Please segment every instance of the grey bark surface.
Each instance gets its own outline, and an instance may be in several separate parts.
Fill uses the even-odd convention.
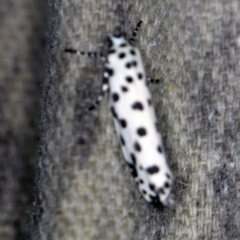
[[[237,0],[229,1],[193,1],[187,0],[177,1],[88,1],[67,0],[63,1],[50,1],[51,14],[48,35],[49,46],[45,81],[43,86],[40,142],[36,181],[36,191],[31,223],[31,238],[35,240],[56,239],[109,239],[130,240],[185,239],[240,239],[240,217],[239,205],[240,191],[239,158],[240,102],[239,59],[240,45],[239,4]],[[100,88],[102,66],[99,61],[63,53],[65,47],[70,47],[85,51],[103,51],[104,36],[113,31],[116,26],[120,26],[130,34],[140,18],[144,21],[135,43],[141,50],[147,73],[150,77],[162,79],[160,84],[151,86],[158,122],[170,166],[175,176],[175,206],[158,210],[146,202],[138,191],[121,154],[109,111],[107,105],[107,96],[96,113],[89,113],[86,109],[96,98]],[[19,123],[20,116],[6,118],[13,134],[23,134],[12,123]],[[15,229],[12,219],[7,227],[2,220],[0,227],[6,232]],[[4,216],[17,216],[15,208],[8,211],[3,207]],[[8,151],[17,155],[10,158],[18,160],[21,154],[13,149]],[[7,178],[16,184],[18,178],[12,174]],[[21,107],[29,101],[25,97],[23,102],[17,102]],[[21,182],[15,189],[22,193]],[[8,192],[11,186],[6,185],[3,193]],[[10,104],[7,110],[16,105],[16,101]],[[32,95],[31,101],[37,101],[38,97]],[[19,148],[27,149],[25,142]],[[11,165],[18,168],[19,161]],[[21,161],[20,172],[24,173]],[[27,124],[26,132],[31,131]],[[13,206],[8,198],[6,202]],[[24,91],[17,90],[18,95]],[[17,200],[16,193],[12,199]],[[9,88],[6,92],[12,93]]]

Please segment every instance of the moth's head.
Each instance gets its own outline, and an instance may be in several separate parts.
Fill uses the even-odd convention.
[[[125,45],[122,44],[129,45],[129,42],[126,37],[126,33],[122,31],[121,30],[118,26],[116,29],[115,27],[114,33],[108,36],[107,35],[106,41],[106,45],[108,49],[114,49]]]

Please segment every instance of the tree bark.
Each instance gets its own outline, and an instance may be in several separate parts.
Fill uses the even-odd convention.
[[[192,1],[188,0],[174,1],[79,1],[49,1],[51,11],[48,36],[49,46],[47,54],[46,76],[43,88],[41,124],[38,165],[35,184],[36,190],[31,223],[31,239],[99,239],[139,240],[151,239],[240,239],[239,191],[240,187],[239,162],[240,97],[239,66],[240,39],[239,34],[239,5],[237,0],[229,1]],[[87,108],[96,98],[100,89],[102,63],[95,60],[63,53],[64,48],[73,48],[85,51],[104,51],[104,37],[118,25],[130,35],[140,18],[143,22],[136,39],[136,45],[141,51],[148,77],[161,78],[161,84],[150,86],[158,121],[169,163],[175,177],[175,185],[173,191],[175,198],[175,206],[162,209],[154,208],[141,197],[123,159],[107,105],[107,96],[96,113],[88,113]],[[13,127],[12,121],[19,123],[19,114],[8,123],[15,135],[19,136],[18,130],[25,128]],[[16,156],[11,159],[18,159],[21,153],[11,150]],[[22,183],[15,188],[22,194]],[[26,173],[21,162],[21,174]],[[11,220],[8,227],[15,229]],[[17,180],[12,174],[8,179]],[[38,99],[37,95],[32,97],[34,102]],[[28,149],[25,141],[22,148]],[[31,131],[28,124],[25,131]],[[15,193],[14,202],[18,198]],[[37,71],[37,77],[42,75]]]
[[[47,5],[46,1],[18,0],[19,1],[7,0],[0,0],[0,44],[1,48],[0,69],[0,239],[9,240],[15,239],[24,240],[30,235],[28,233],[33,199],[33,181],[35,174],[37,159],[37,152],[39,125],[41,88],[44,78],[44,60],[46,45],[46,35],[47,27],[46,25]]]

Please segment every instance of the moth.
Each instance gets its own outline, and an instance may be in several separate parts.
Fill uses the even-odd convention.
[[[126,39],[126,34],[118,29],[106,38],[106,54],[90,52],[85,52],[72,49],[65,49],[65,52],[78,54],[101,59],[104,65],[102,87],[101,92],[96,101],[88,110],[93,110],[99,105],[105,93],[109,92],[110,108],[114,123],[124,157],[128,165],[142,195],[148,202],[159,203],[165,206],[173,202],[171,191],[173,183],[173,176],[168,166],[160,133],[157,129],[157,122],[148,85],[148,82],[157,82],[159,81],[147,77],[144,68],[140,52],[133,44],[137,33],[142,21],[140,21],[137,25],[130,39]]]

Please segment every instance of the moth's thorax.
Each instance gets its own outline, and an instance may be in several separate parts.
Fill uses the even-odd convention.
[[[126,45],[130,45],[129,41],[127,40],[125,36],[116,37],[112,35],[111,34],[108,38],[108,41],[110,41],[110,44],[108,48],[111,49],[115,49],[121,47],[121,45],[125,44]]]

